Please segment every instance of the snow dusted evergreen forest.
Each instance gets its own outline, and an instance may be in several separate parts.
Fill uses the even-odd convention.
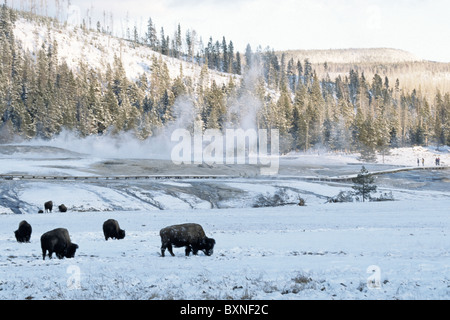
[[[280,129],[281,153],[318,147],[334,150],[358,151],[370,159],[377,152],[383,152],[392,147],[435,144],[440,145],[449,144],[450,95],[445,85],[424,86],[419,75],[416,85],[409,83],[416,71],[430,68],[436,75],[449,73],[449,64],[428,63],[423,61],[411,61],[413,56],[394,50],[354,51],[367,60],[376,60],[375,64],[347,65],[345,71],[333,62],[333,54],[329,63],[314,64],[307,58],[295,61],[295,52],[280,53],[270,49],[252,48],[249,44],[244,53],[235,52],[232,41],[210,39],[204,44],[200,36],[191,30],[183,31],[179,25],[173,37],[164,34],[164,27],[158,32],[150,17],[147,32],[143,35],[127,30],[125,39],[112,36],[101,23],[72,26],[56,19],[14,10],[3,5],[1,9],[1,24],[0,105],[2,141],[8,141],[13,137],[50,139],[65,129],[82,136],[128,132],[141,139],[160,134],[175,127],[213,129],[239,128]],[[412,70],[404,85],[399,80],[406,70]]]

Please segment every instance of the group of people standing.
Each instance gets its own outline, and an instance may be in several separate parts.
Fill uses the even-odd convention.
[[[423,157],[422,159],[418,158],[417,159],[417,166],[420,166],[420,161],[422,164],[423,167],[424,165],[425,160]],[[435,164],[436,166],[440,166],[440,158],[439,156],[435,158]]]
[[[435,162],[436,166],[439,166],[440,164],[440,157],[438,157],[440,156],[436,157]]]

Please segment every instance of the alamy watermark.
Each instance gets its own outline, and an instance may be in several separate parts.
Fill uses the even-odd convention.
[[[279,165],[279,130],[275,129],[270,129],[270,137],[268,130],[264,129],[255,130],[253,129],[226,129],[224,133],[217,129],[208,129],[203,132],[200,130],[194,130],[193,136],[188,129],[175,129],[171,136],[171,142],[179,142],[172,148],[171,159],[174,164],[200,164],[205,163],[209,165],[218,164],[242,164],[259,165],[261,175],[274,175],[278,173]]]
[[[67,280],[66,284],[68,289],[71,290],[81,289],[81,271],[79,267],[75,265],[71,265],[67,267],[66,272],[66,273],[70,275]]]
[[[370,289],[380,289],[381,287],[381,270],[379,266],[375,265],[371,265],[367,268],[366,272],[371,274],[367,279],[367,287]]]

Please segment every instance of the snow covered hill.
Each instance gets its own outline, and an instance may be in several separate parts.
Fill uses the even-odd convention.
[[[152,56],[160,57],[160,54],[145,46],[135,45],[128,41],[115,37],[94,31],[83,30],[72,26],[54,25],[50,23],[45,24],[40,24],[36,22],[31,22],[23,18],[19,18],[15,24],[14,35],[21,44],[23,49],[36,54],[44,41],[56,41],[58,48],[58,58],[60,62],[66,61],[69,67],[76,71],[79,67],[80,61],[87,64],[90,68],[98,70],[105,70],[107,64],[113,64],[115,55],[121,57],[124,68],[129,79],[135,80],[142,74],[150,74],[151,60]],[[180,66],[184,75],[193,79],[200,79],[201,66],[200,65],[161,55],[162,59],[168,66],[170,77],[173,79],[180,75]],[[219,86],[229,81],[230,75],[212,70],[209,73],[210,78],[208,82],[214,80]]]

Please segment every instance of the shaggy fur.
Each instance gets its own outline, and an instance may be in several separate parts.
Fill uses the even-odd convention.
[[[18,231],[17,229],[14,233],[15,233],[16,240],[19,242],[30,242],[31,232],[32,234],[32,228],[30,224],[26,221],[24,220],[19,223]]]
[[[213,250],[215,243],[214,239],[206,237],[204,230],[199,224],[187,223],[188,224],[175,225],[164,228],[160,230],[161,242],[162,243],[161,252],[162,257],[164,257],[165,250],[168,249],[169,253],[173,256],[172,246],[177,247],[185,247],[185,255],[189,256],[191,250],[195,256],[199,250],[203,251],[205,255],[209,256],[213,254]]]
[[[103,227],[103,232],[106,240],[110,239],[108,238],[115,239],[124,239],[125,235],[125,230],[120,229],[118,221],[117,221],[113,219],[109,219],[104,222]]]
[[[45,233],[41,236],[41,245],[43,257],[43,260],[45,260],[46,253],[48,250],[48,255],[51,260],[52,254],[55,253],[58,258],[61,259],[65,257],[68,258],[73,258],[75,255],[76,249],[78,249],[78,245],[71,242],[69,235],[68,230],[64,228],[59,228],[52,230]]]

